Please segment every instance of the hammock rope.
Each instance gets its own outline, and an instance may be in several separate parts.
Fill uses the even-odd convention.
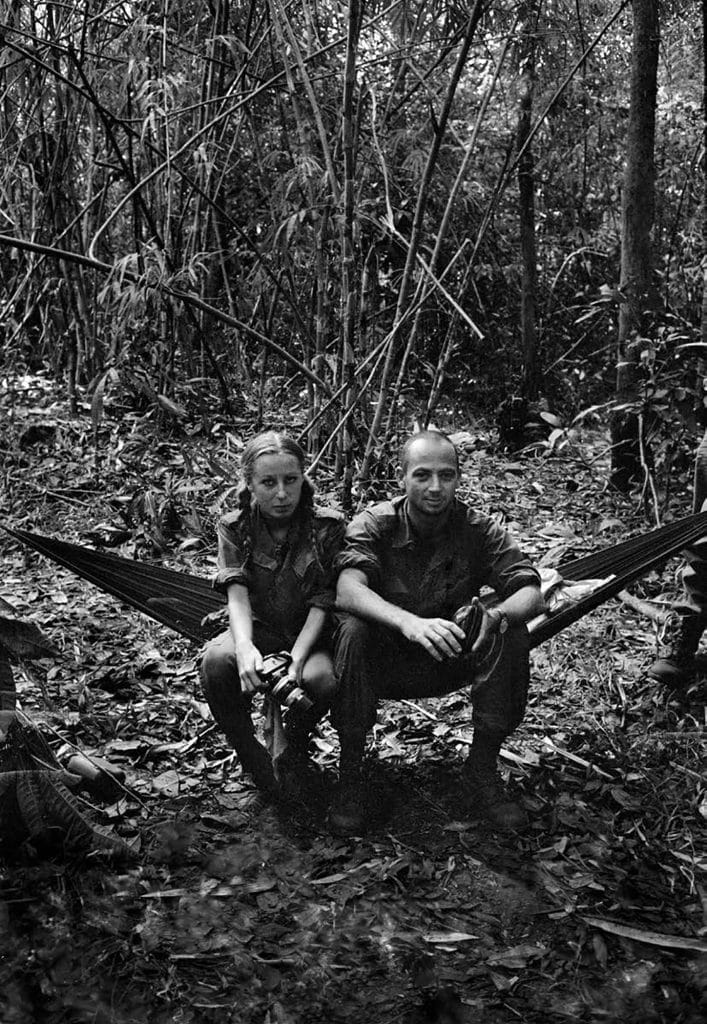
[[[196,642],[201,643],[222,629],[224,625],[213,622],[214,614],[225,606],[225,597],[213,589],[209,580],[191,574],[141,562],[35,533],[3,527],[8,534],[132,607]],[[557,571],[565,581],[599,580],[603,581],[583,597],[535,620],[531,628],[531,647],[538,646],[606,601],[662,563],[707,534],[707,512],[701,512],[604,549],[560,564]]]

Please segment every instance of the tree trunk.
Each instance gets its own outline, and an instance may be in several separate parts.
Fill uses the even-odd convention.
[[[342,400],[343,408],[347,407],[353,396],[354,384],[356,304],[354,224],[355,140],[355,127],[356,58],[361,19],[361,10],[358,0],[349,0],[347,43],[342,108],[342,144],[344,164],[344,183],[342,199],[341,236],[342,270],[341,285],[342,307],[342,325],[341,352],[342,382],[348,385]],[[350,512],[352,508],[353,459],[351,425],[348,421],[342,427],[339,461],[343,470],[344,487],[342,500],[345,511]]]
[[[523,357],[523,373],[522,396],[528,403],[537,400],[539,371],[537,349],[536,304],[537,266],[534,193],[535,189],[533,158],[530,142],[534,81],[535,47],[535,35],[537,23],[537,5],[535,0],[530,0],[526,8],[520,62],[521,82],[517,142],[519,157],[518,169],[520,246],[521,256],[521,297],[520,320]]]
[[[707,345],[707,159],[703,158],[703,218],[702,223],[703,245],[703,290],[701,320],[701,337],[703,344]],[[703,150],[707,155],[707,0],[702,0],[703,64]]]
[[[654,150],[659,34],[658,0],[633,0],[633,38],[630,106],[622,200],[622,225],[619,323],[618,328],[616,399],[623,406],[638,399],[638,354],[641,344],[636,340],[646,333],[657,301],[652,276],[651,236],[654,218],[654,185],[655,181]],[[624,492],[641,478],[645,455],[641,450],[639,413],[632,409],[615,412],[611,422],[612,459],[611,482]]]

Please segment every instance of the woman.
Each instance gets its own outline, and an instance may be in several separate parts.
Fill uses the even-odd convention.
[[[258,788],[273,796],[278,790],[272,761],[264,746],[256,740],[250,712],[252,694],[263,687],[260,672],[265,654],[286,650],[290,656],[289,679],[306,691],[315,704],[309,712],[288,709],[285,730],[287,749],[277,763],[277,776],[283,786],[293,781],[305,765],[311,730],[329,705],[335,685],[329,646],[329,615],[334,603],[333,559],[342,545],[344,520],[339,512],[313,507],[313,486],[304,473],[305,456],[300,446],[289,436],[269,430],[248,441],[241,459],[242,482],[238,510],[225,516],[218,525],[218,571],[213,585],[227,594],[229,629],[207,644],[201,664],[202,686],[214,717],[237,753],[244,770],[251,774]]]

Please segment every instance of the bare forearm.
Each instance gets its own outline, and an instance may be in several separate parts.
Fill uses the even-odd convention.
[[[228,602],[228,614],[230,627],[236,649],[240,646],[253,643],[253,626],[252,611],[247,588],[240,584],[232,584],[227,590]]]
[[[370,620],[399,633],[409,641],[420,645],[434,658],[439,661],[460,655],[464,638],[463,630],[454,622],[439,617],[422,618],[387,601],[370,588],[364,574],[352,569],[343,571],[339,578],[337,589],[337,607],[361,618]]]
[[[345,571],[340,577],[337,588],[337,608],[342,611],[348,612],[361,618],[375,622],[386,627],[402,633],[406,620],[411,615],[403,609],[387,601],[374,591],[366,584],[356,579],[351,579]]]
[[[544,602],[539,587],[531,586],[526,586],[517,591],[494,607],[503,613],[512,627],[524,624],[536,616],[542,614],[545,609]]]

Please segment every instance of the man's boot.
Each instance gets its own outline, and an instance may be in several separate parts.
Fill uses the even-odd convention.
[[[468,805],[470,810],[484,817],[497,828],[510,831],[519,829],[528,824],[526,812],[519,804],[510,798],[497,771],[497,760],[504,736],[496,733],[475,730],[470,753],[462,771]]]
[[[662,656],[653,663],[646,672],[650,677],[671,688],[678,689],[686,687],[695,679],[695,657],[705,625],[704,617],[694,613],[678,613],[668,621],[665,631],[665,648]]]
[[[362,767],[365,744],[365,733],[356,733],[340,738],[341,747],[339,781],[330,807],[329,822],[331,830],[334,834],[342,837],[363,834],[368,823],[368,810],[366,806]]]

